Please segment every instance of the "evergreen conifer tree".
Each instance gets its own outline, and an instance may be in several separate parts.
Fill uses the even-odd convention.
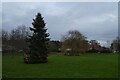
[[[32,22],[33,27],[30,27],[30,30],[34,33],[30,36],[29,36],[28,40],[29,44],[29,51],[26,52],[26,57],[24,59],[25,63],[46,63],[47,62],[47,58],[48,54],[47,56],[48,52],[48,45],[49,37],[48,39],[49,34],[46,32],[47,30],[45,26],[46,24],[43,19],[43,18],[39,12],[38,14],[37,14],[35,19],[33,19],[33,24]]]

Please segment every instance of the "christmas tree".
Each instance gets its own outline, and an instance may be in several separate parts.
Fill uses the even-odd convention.
[[[49,33],[48,35],[47,30],[45,26],[46,24],[43,19],[43,18],[39,12],[38,14],[37,14],[35,19],[33,19],[33,24],[32,22],[33,27],[30,27],[30,30],[33,32],[31,36],[30,35],[28,39],[29,45],[29,50],[26,52],[24,60],[25,63],[32,63],[30,64],[35,63],[46,63],[47,62],[47,58],[48,54],[47,56],[48,52],[48,45],[49,37],[48,39]]]

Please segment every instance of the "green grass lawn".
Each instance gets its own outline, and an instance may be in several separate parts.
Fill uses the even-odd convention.
[[[118,55],[116,54],[82,54],[84,55],[77,56],[73,56],[55,55],[49,55],[48,59],[48,63],[38,64],[25,64],[23,61],[23,56],[21,55],[16,55],[12,56],[8,55],[4,55],[3,58],[3,77],[14,78],[117,78],[118,74]]]
[[[0,80],[2,77],[2,53],[0,51]]]

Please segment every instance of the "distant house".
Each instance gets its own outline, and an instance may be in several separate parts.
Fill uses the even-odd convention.
[[[96,40],[92,40],[88,43],[90,43],[89,50],[95,50],[99,51],[101,49],[100,42],[99,44]]]
[[[101,46],[100,43],[99,43],[95,40],[91,40],[89,44],[90,44],[89,47],[89,51],[92,52],[102,52],[100,53],[107,52],[111,52],[111,49],[106,47]]]
[[[110,53],[111,51],[111,49],[106,47],[101,47],[101,48],[100,52],[105,53]]]

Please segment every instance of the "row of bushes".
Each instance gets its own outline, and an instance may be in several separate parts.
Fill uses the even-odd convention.
[[[85,51],[88,53],[111,53],[113,51],[109,50],[105,49],[107,50],[97,50],[93,49],[91,50]]]

